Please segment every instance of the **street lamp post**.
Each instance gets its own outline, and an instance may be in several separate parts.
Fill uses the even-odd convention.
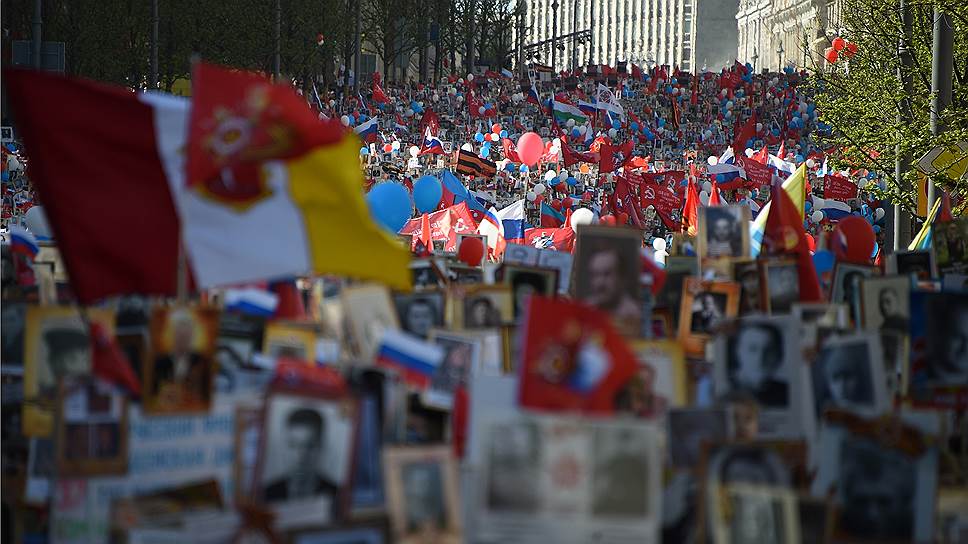
[[[782,41],[781,41],[778,46],[776,50],[777,56],[778,54],[778,59],[779,71],[782,72],[784,67],[783,63],[783,59],[784,49]]]
[[[758,55],[758,51],[756,47],[754,47],[753,56],[752,54],[751,58],[753,62],[753,71],[755,72],[757,64],[757,61],[759,57]]]
[[[557,44],[557,12],[559,5],[558,1],[554,0],[551,6],[553,14],[552,19],[552,30],[551,53],[551,60],[550,62],[553,76],[556,72],[555,67],[555,59],[557,52],[556,48]]]

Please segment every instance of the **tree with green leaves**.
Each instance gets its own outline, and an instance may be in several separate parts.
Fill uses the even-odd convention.
[[[913,162],[933,148],[968,140],[968,3],[963,0],[911,0],[907,2],[913,16],[912,34],[908,46],[912,60],[909,69],[902,67],[898,45],[903,28],[897,0],[842,0],[840,34],[857,45],[857,52],[849,59],[843,58],[831,65],[816,67],[812,80],[820,121],[833,126],[830,135],[819,135],[820,144],[841,150],[834,166],[866,169],[884,173],[888,181],[885,191],[872,190],[875,195],[888,199],[913,213],[917,205],[917,173],[912,164],[900,185],[893,178],[895,159],[899,154]],[[932,135],[930,123],[932,102],[931,83],[933,11],[936,6],[948,13],[954,26],[954,75],[952,103],[940,114],[945,131],[939,135]],[[968,194],[968,183],[965,179],[953,180],[943,176],[933,176],[938,188],[954,193]],[[906,93],[898,75],[901,69],[912,81],[912,92]],[[898,123],[899,116],[909,122]]]

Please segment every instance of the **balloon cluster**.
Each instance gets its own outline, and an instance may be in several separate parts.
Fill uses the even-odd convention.
[[[831,46],[825,49],[824,54],[825,60],[830,64],[834,64],[842,57],[849,59],[853,57],[858,51],[859,47],[855,42],[850,42],[843,38],[838,36],[831,41]]]

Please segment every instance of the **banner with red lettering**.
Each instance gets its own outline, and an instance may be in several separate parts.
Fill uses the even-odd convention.
[[[858,197],[858,186],[842,176],[836,175],[826,175],[824,178],[824,194],[823,198],[827,199],[844,200],[852,199]]]
[[[649,183],[640,187],[641,208],[645,208],[651,205],[655,208],[657,214],[665,225],[671,229],[678,229],[679,225],[678,215],[682,208],[683,202],[675,193],[665,186],[653,183]]]
[[[754,160],[745,157],[735,156],[735,165],[745,170],[746,174],[745,178],[757,187],[764,186],[770,186],[772,182],[773,173],[770,167],[764,165]]]

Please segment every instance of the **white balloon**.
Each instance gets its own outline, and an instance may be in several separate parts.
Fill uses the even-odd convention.
[[[545,193],[547,188],[544,184],[540,183],[539,183],[534,186],[533,190],[535,194],[540,195]]]
[[[575,125],[575,120],[573,119],[568,119],[566,122],[566,126],[569,128],[573,128]]]
[[[33,206],[28,210],[24,216],[24,223],[29,231],[31,231],[35,236],[44,237],[51,237],[50,227],[47,221],[43,206]]]
[[[409,149],[409,153],[412,157],[416,158],[418,156],[419,152],[419,147],[415,146],[411,146]]]
[[[714,156],[710,156],[707,158],[707,162],[710,166],[715,165],[718,163],[718,157]]]
[[[457,92],[456,88],[452,87],[451,87],[449,88],[448,89],[448,93],[451,95],[456,95],[457,93]]]
[[[584,135],[586,131],[586,126],[584,125],[580,125],[582,126],[577,127],[580,135]]]
[[[857,182],[858,187],[860,188],[864,188],[869,184],[869,180],[865,177],[861,177]]]
[[[496,133],[491,133],[490,136],[491,141],[496,142],[500,140],[500,134]]]
[[[558,176],[561,181],[566,181],[569,176],[569,172],[566,170],[561,170]]]
[[[877,208],[875,211],[875,219],[878,220],[882,219],[885,216],[886,212],[883,208]]]
[[[480,114],[484,114],[486,112],[486,108],[484,106],[480,106],[478,109],[478,110]]]
[[[702,185],[702,190],[708,193],[710,193],[712,188],[712,185],[710,181],[705,181]]]
[[[734,103],[732,100],[728,100],[730,101],[727,101],[726,106],[727,109],[733,109],[734,105]]]
[[[822,220],[824,216],[822,212],[823,211],[818,210],[814,211],[811,215],[811,220],[812,218],[813,222],[818,223]]]
[[[806,161],[806,165],[807,167],[812,169],[813,168],[816,166],[816,161],[813,159],[807,159]]]
[[[526,195],[526,197],[527,201],[532,202],[538,197],[534,191],[528,191]]]
[[[757,132],[761,132],[763,128],[763,124],[761,123],[757,123],[756,126],[756,130]]]
[[[748,148],[744,151],[746,157],[751,158],[755,152],[752,149]]]
[[[615,138],[617,137],[617,130],[613,128],[611,129],[609,129],[608,133],[609,137],[614,139]]]
[[[653,241],[652,246],[657,252],[666,250],[667,246],[667,241],[663,237],[658,237]]]
[[[544,178],[546,181],[550,181],[556,177],[557,177],[557,173],[553,170],[549,170],[545,172]]]
[[[467,80],[469,81],[473,81],[474,77],[474,76],[472,73],[467,75]]]
[[[666,250],[657,250],[654,255],[657,263],[665,265],[667,258],[669,254]]]
[[[398,141],[393,141],[391,144],[393,150],[395,151],[400,149],[400,142]]]
[[[579,208],[572,213],[571,220],[572,226],[585,225],[593,224],[594,219],[594,213],[590,210],[586,208]]]
[[[348,126],[350,121],[349,122],[349,118],[347,115],[343,115],[340,119],[342,124],[345,126]]]
[[[462,151],[463,150],[468,151],[473,151],[474,148],[473,147],[470,143],[466,143],[461,146]]]
[[[459,78],[457,82],[458,84],[462,84],[464,83],[464,79],[463,78]]]

